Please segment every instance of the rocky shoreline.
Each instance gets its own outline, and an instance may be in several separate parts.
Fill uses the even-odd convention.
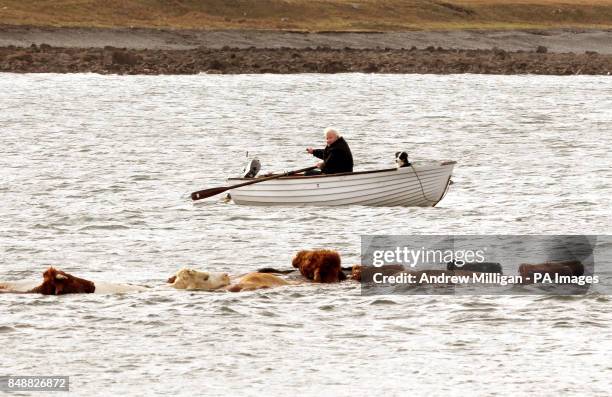
[[[319,47],[315,48],[233,48],[225,47],[220,49],[202,48],[184,50],[132,49],[111,47],[97,48],[71,48],[32,44],[27,48],[12,46],[0,47],[0,72],[27,73],[80,73],[157,75],[162,74],[196,74],[201,73],[224,74],[259,73],[347,73],[351,72],[380,73],[452,74],[459,73],[504,74],[585,75],[610,75],[612,71],[612,55],[589,51],[582,53],[550,53],[543,45],[532,51],[508,51],[496,48],[483,50],[446,49],[439,47],[400,49],[385,48],[365,49]]]
[[[612,54],[612,30],[560,29],[532,30],[457,30],[435,31],[427,30],[372,32],[353,32],[341,31],[319,32],[304,32],[269,30],[214,30],[130,28],[103,28],[24,26],[9,26],[0,24],[0,47],[13,45],[19,47],[28,47],[32,44],[40,45],[45,43],[54,47],[101,48],[107,46],[136,49],[179,50],[204,48],[219,49],[225,47],[245,49],[252,47],[259,48],[289,48],[302,49],[322,47],[341,49],[348,47],[356,49],[366,49],[385,48],[397,49],[417,47],[423,49],[428,47],[469,50],[498,48],[508,51],[533,51],[539,46],[547,46],[548,52],[559,53],[595,51],[601,54]]]

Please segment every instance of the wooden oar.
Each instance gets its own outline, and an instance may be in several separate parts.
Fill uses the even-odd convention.
[[[318,167],[317,166],[313,166],[293,171],[289,171],[284,173],[262,178],[257,178],[251,181],[246,182],[239,184],[231,186],[218,187],[206,189],[194,192],[191,195],[192,200],[194,201],[210,197],[219,194],[228,190],[249,185],[290,175],[312,170]]]

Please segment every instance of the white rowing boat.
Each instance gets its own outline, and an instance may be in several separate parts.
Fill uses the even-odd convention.
[[[443,198],[450,184],[450,180],[455,161],[417,163],[407,167],[327,175],[302,176],[304,175],[287,176],[252,184],[234,189],[230,196],[236,204],[267,206],[304,206],[308,205],[319,206],[359,205],[372,206],[408,206],[433,207]],[[228,182],[237,183],[253,181],[259,178],[229,178]]]

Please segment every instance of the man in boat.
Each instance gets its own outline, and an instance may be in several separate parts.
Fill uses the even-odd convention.
[[[327,145],[324,149],[314,149],[311,147],[307,148],[307,152],[324,161],[315,164],[321,171],[316,170],[310,171],[304,175],[331,174],[349,172],[353,172],[353,159],[351,151],[347,143],[335,129],[331,128],[326,128],[324,132]]]

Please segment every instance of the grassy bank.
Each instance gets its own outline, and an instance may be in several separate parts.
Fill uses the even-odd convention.
[[[579,28],[612,28],[612,0],[594,0],[590,1],[572,0],[514,0],[510,2],[499,0],[446,0],[434,1],[418,0],[414,1],[394,0],[210,0],[200,1],[138,0],[129,1],[109,0],[102,2],[91,0],[0,0],[0,24],[17,25],[101,27],[154,27],[212,29],[274,29],[316,31],[382,31],[424,29],[538,29],[572,27]]]

